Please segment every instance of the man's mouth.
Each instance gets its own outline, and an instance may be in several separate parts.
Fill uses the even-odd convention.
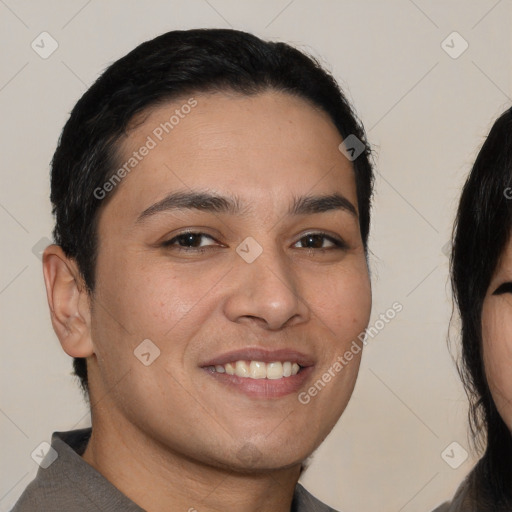
[[[261,379],[275,379],[286,378],[295,375],[299,372],[301,367],[297,362],[287,361],[277,361],[266,363],[262,361],[253,361],[239,360],[221,365],[210,366],[206,368],[214,372],[221,373],[225,373],[229,375],[235,375],[242,378]]]
[[[312,375],[315,362],[314,358],[293,350],[284,349],[274,350],[269,350],[258,348],[247,348],[219,355],[199,365],[222,385],[236,390],[254,398],[278,398],[298,391]]]

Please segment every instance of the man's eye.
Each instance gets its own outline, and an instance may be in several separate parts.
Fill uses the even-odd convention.
[[[319,233],[312,233],[304,236],[293,246],[296,247],[311,249],[318,249],[341,248],[346,248],[346,244],[342,241],[334,238],[325,234]]]
[[[216,241],[210,236],[203,233],[187,232],[179,235],[164,243],[164,246],[169,247],[195,248],[199,248],[207,246],[215,245]],[[208,244],[208,241],[213,242]]]

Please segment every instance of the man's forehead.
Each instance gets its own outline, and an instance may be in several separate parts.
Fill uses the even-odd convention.
[[[222,149],[222,139],[230,145],[231,134],[200,115],[193,124],[186,125],[197,112],[190,109],[189,117],[173,114],[184,99],[168,103],[139,118],[139,124],[124,140],[118,153],[118,164],[123,180],[134,184],[121,183],[122,208],[137,211],[136,215],[148,216],[146,209],[151,211],[192,206],[195,210],[205,200],[204,193],[214,190],[217,197],[208,197],[208,210],[213,211],[220,208],[226,213],[242,213],[272,201],[272,207],[298,214],[323,210],[343,209],[357,216],[357,206],[354,170],[352,164],[338,151],[339,134],[333,126],[326,124],[322,113],[318,126],[300,123],[301,141],[286,136],[276,144],[277,137],[268,136],[275,127],[272,123],[272,113],[265,114],[270,120],[258,133],[271,144],[262,150],[254,146],[255,135],[251,131],[251,120],[244,118],[249,128],[245,135],[246,146],[240,146],[232,153]],[[197,140],[205,130],[216,134],[216,141],[203,149]],[[160,141],[151,129],[154,125],[169,131]],[[214,99],[206,97],[205,101],[224,101],[227,105],[234,102],[232,98],[220,96]],[[176,116],[174,127],[161,122],[162,116]],[[204,96],[199,96],[193,100],[198,102],[197,110]],[[304,103],[311,112],[316,117],[318,113]],[[329,199],[306,196],[333,196]],[[280,94],[286,98],[295,101],[292,96]],[[253,102],[259,97],[249,97]]]
[[[130,151],[132,144],[136,144],[150,135],[159,143],[170,143],[181,135],[194,138],[195,142],[206,144],[212,139],[215,145],[220,141],[236,144],[238,135],[254,132],[259,120],[263,126],[269,128],[258,132],[264,137],[265,132],[272,133],[271,141],[275,141],[276,124],[286,128],[281,130],[283,137],[287,137],[288,132],[296,134],[301,130],[311,141],[315,141],[315,131],[310,128],[311,118],[315,118],[317,122],[329,127],[334,135],[341,139],[328,114],[301,97],[280,91],[268,90],[249,95],[229,91],[207,92],[200,92],[189,97],[184,96],[154,105],[135,115],[130,122],[121,148]]]

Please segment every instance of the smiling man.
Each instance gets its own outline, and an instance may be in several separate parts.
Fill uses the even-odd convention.
[[[228,30],[192,30],[170,32],[143,44],[112,65],[77,103],[64,129],[52,165],[52,200],[56,217],[55,242],[44,253],[44,273],[53,326],[65,352],[74,358],[74,366],[91,404],[92,429],[53,434],[51,453],[13,510],[120,511],[331,511],[297,483],[305,461],[332,430],[350,399],[359,369],[360,349],[341,371],[331,369],[367,327],[371,308],[371,291],[366,257],[373,175],[364,133],[334,80],[311,58],[285,44],[265,42],[249,34]],[[312,388],[317,390],[306,403],[298,397]]]

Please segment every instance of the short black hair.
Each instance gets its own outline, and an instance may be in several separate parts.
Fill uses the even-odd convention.
[[[51,182],[51,198],[55,220],[54,239],[67,256],[75,260],[89,292],[94,291],[97,244],[97,227],[100,208],[108,199],[101,199],[96,191],[112,178],[119,165],[119,142],[126,134],[134,117],[152,107],[190,94],[228,91],[251,95],[270,90],[281,91],[301,98],[326,112],[343,138],[354,135],[362,142],[364,150],[353,162],[356,184],[361,236],[366,250],[370,224],[370,209],[374,178],[371,160],[371,152],[363,127],[334,78],[312,57],[282,42],[266,42],[251,34],[237,30],[219,29],[194,29],[182,31],[170,31],[142,44],[107,68],[75,105],[63,130],[52,161]],[[82,358],[74,358],[74,369],[84,389],[88,392],[86,360]]]
[[[459,205],[453,235],[453,249],[451,257],[451,275],[454,297],[460,313],[462,333],[462,357],[459,369],[470,403],[470,425],[477,447],[484,447],[485,451],[472,476],[472,492],[478,494],[478,500],[488,501],[494,505],[508,505],[507,511],[512,508],[512,438],[509,430],[500,415],[491,394],[483,362],[482,337],[482,311],[484,299],[492,278],[510,238],[512,227],[512,109],[508,109],[495,122],[480,151],[464,186]]]

